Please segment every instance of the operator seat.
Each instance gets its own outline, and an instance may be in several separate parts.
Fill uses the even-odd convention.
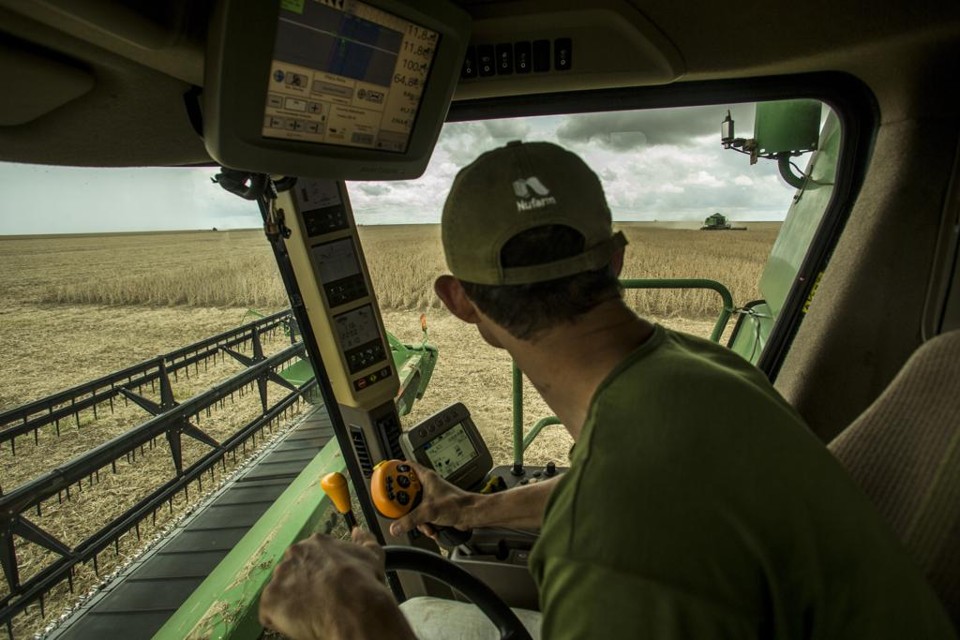
[[[447,640],[454,638],[461,640],[498,640],[500,636],[494,624],[472,603],[444,599],[427,596],[422,596],[409,599],[399,605],[419,640]],[[513,608],[514,612],[534,640],[540,640],[541,613],[537,611]]]
[[[870,497],[923,570],[929,582],[942,601],[955,626],[960,629],[960,330],[954,330],[929,340],[914,353],[888,387],[862,415],[829,444],[829,448]]]

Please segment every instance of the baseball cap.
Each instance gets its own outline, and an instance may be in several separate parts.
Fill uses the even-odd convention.
[[[490,285],[511,285],[544,282],[599,268],[609,263],[614,252],[627,244],[622,232],[613,233],[610,212],[598,177],[579,156],[552,143],[513,141],[503,147],[484,153],[457,174],[445,203],[442,216],[442,241],[448,267],[453,275],[462,281]],[[500,259],[502,247],[518,233],[545,225],[563,225],[577,230],[584,238],[584,250],[580,254],[544,264],[503,268]]]

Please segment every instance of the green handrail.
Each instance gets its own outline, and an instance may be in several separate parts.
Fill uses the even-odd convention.
[[[523,452],[526,448],[524,444],[523,427],[523,390],[522,373],[514,361],[513,366],[513,439],[514,461],[514,469],[518,470],[522,469],[522,464]]]
[[[680,279],[624,279],[620,281],[622,286],[626,289],[705,289],[714,291],[721,296],[723,305],[710,337],[712,342],[719,342],[728,321],[735,309],[732,295],[727,287],[721,283],[710,279],[684,278]]]
[[[714,291],[720,295],[723,305],[709,339],[718,343],[735,308],[732,295],[727,287],[721,283],[710,279],[692,278],[675,278],[673,279],[621,279],[620,284],[625,289],[705,289]],[[519,470],[523,468],[523,456],[525,451],[545,427],[562,423],[554,415],[539,420],[527,434],[523,434],[523,392],[522,373],[515,363],[513,363],[513,437],[514,469]]]
[[[562,425],[561,421],[555,416],[549,416],[539,420],[527,434],[523,439],[523,450],[525,451],[539,434],[542,429],[549,426]]]

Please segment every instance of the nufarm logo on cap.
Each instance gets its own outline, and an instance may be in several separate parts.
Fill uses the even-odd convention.
[[[513,183],[513,187],[517,200],[516,202],[518,211],[527,211],[542,208],[549,205],[557,204],[555,197],[551,196],[548,188],[544,186],[538,177],[534,176],[528,178],[515,180]]]

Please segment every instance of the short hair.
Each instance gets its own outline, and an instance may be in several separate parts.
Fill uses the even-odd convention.
[[[620,296],[621,288],[615,272],[608,265],[597,269],[538,283],[514,285],[486,285],[461,281],[464,291],[478,309],[518,339],[532,340],[546,330],[572,322],[601,303]],[[504,244],[500,254],[501,266],[505,268],[539,265],[577,255],[584,251],[584,238],[577,230],[564,225],[543,225],[519,233]]]

